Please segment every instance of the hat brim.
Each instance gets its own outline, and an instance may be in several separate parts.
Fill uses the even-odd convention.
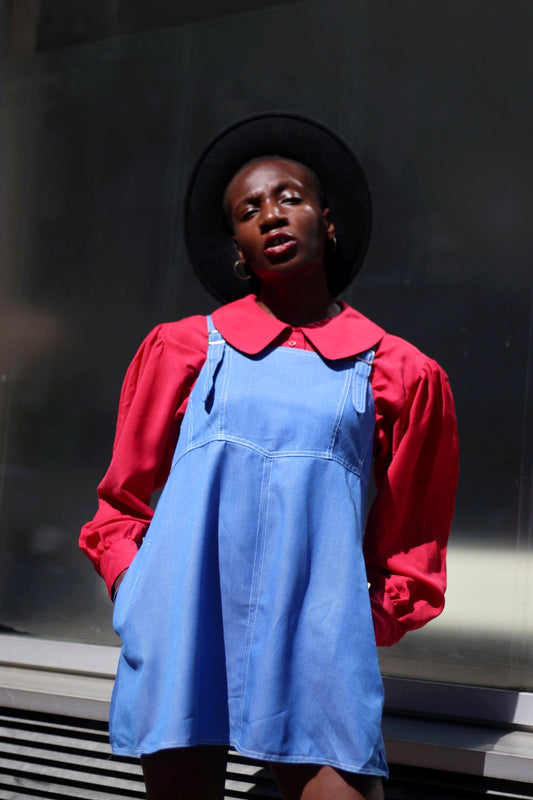
[[[240,280],[234,275],[233,265],[237,257],[236,249],[228,230],[223,211],[223,196],[229,181],[246,162],[263,155],[276,155],[299,161],[313,170],[321,181],[336,230],[337,246],[335,252],[326,265],[330,292],[334,298],[353,280],[363,261],[368,245],[371,227],[371,198],[367,179],[355,155],[343,140],[320,122],[295,114],[270,112],[245,118],[225,129],[211,140],[198,160],[190,178],[185,205],[185,239],[189,258],[202,283],[220,302],[229,302],[250,293],[250,282]]]

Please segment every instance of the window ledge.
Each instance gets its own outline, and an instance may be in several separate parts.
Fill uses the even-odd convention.
[[[533,693],[497,690],[385,677],[386,702],[383,729],[389,763],[533,783]],[[0,707],[103,721],[107,720],[119,648],[42,640],[6,635],[0,637]]]

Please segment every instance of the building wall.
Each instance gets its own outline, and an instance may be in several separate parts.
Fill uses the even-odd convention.
[[[425,3],[420,0],[304,0],[144,31],[39,48],[39,36],[25,55],[4,55],[0,101],[0,449],[0,623],[5,630],[70,641],[115,644],[106,590],[76,547],[79,528],[95,511],[95,486],[108,465],[121,378],[140,341],[154,324],[215,307],[192,273],[182,244],[182,205],[187,176],[201,148],[216,131],[242,115],[266,109],[289,109],[325,120],[352,144],[368,172],[374,197],[374,232],[365,267],[344,298],[391,332],[404,336],[442,363],[449,374],[456,398],[462,449],[460,487],[451,541],[448,607],[440,619],[381,654],[383,670],[390,675],[517,689],[533,689],[531,629],[533,621],[531,353],[532,340],[531,197],[532,66],[529,42],[533,10],[529,2],[466,0]]]

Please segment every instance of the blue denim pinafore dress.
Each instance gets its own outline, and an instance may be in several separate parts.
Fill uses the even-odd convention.
[[[114,608],[114,626],[123,644],[111,707],[110,730],[113,749],[116,754],[135,755],[196,744],[226,744],[249,756],[270,761],[328,764],[344,770],[383,776],[387,774],[381,730],[382,692],[362,549],[363,526],[375,420],[374,404],[369,379],[373,354],[372,350],[351,359],[327,362],[314,351],[272,346],[255,356],[245,355],[228,344],[209,320],[208,356],[191,394],[169,476],[146,536],[119,590]]]

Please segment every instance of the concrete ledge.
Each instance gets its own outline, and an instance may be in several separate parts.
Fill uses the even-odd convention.
[[[401,679],[385,678],[386,705],[383,727],[389,763],[524,782],[533,784],[533,694]],[[119,648],[32,639],[10,635],[0,637],[0,707],[106,722],[107,718]]]

